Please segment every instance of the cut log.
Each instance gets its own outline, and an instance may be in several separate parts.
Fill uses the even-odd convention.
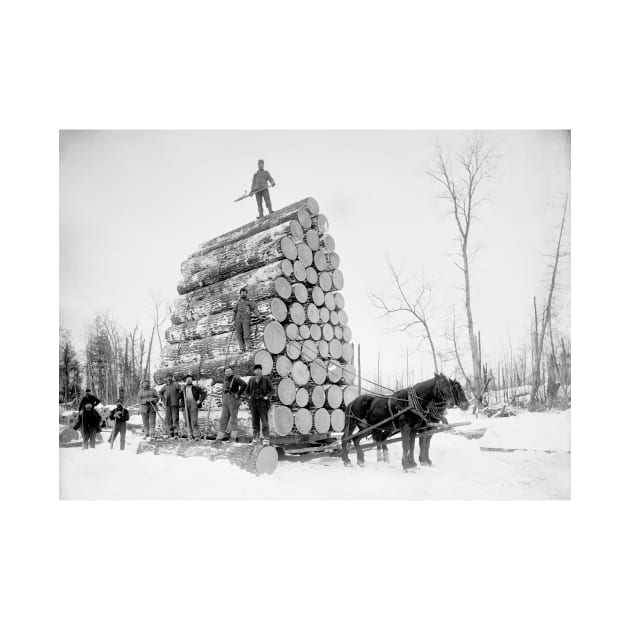
[[[342,344],[338,339],[334,339],[329,342],[329,353],[332,358],[337,360],[341,359],[343,354],[342,349]]]
[[[327,366],[322,359],[318,358],[311,362],[309,366],[310,378],[314,383],[318,385],[322,385],[326,381],[327,375]]]
[[[303,387],[301,387],[296,391],[295,402],[298,407],[306,407],[309,402],[309,393],[307,389]]]
[[[315,325],[317,325],[320,320],[319,309],[314,303],[309,303],[306,310],[306,316],[309,322]]]
[[[331,427],[331,431],[340,433],[344,431],[345,425],[345,416],[344,412],[340,409],[335,409],[330,413]]]
[[[345,305],[345,300],[342,293],[338,291],[333,293],[335,304],[337,310],[341,310],[344,309]]]
[[[301,352],[301,343],[296,340],[292,340],[287,343],[286,349],[286,353],[287,357],[293,361],[299,359]]]
[[[329,384],[324,386],[326,393],[326,401],[328,406],[332,409],[336,409],[340,407],[343,401],[343,390],[336,384]]]
[[[292,285],[292,292],[294,296],[297,301],[303,304],[307,302],[309,295],[307,290],[303,283],[296,283]]]
[[[241,241],[216,250],[209,255],[212,259],[212,265],[183,278],[178,284],[177,289],[180,294],[185,294],[201,287],[216,283],[241,273],[271,264],[284,258],[294,260],[297,256],[297,249],[292,239],[286,236],[278,240],[268,235],[269,241],[257,242]]]
[[[328,411],[323,408],[318,408],[314,415],[314,423],[315,429],[317,433],[327,433],[330,429],[330,415]]]
[[[317,342],[321,340],[322,334],[321,329],[319,325],[315,323],[310,325],[310,338]],[[317,308],[317,318],[319,318],[319,311]],[[308,307],[313,306],[312,304]]]
[[[211,462],[224,459],[244,470],[253,474],[272,474],[277,467],[278,461],[278,455],[276,447],[258,444],[244,444],[231,442],[227,443],[218,442],[205,449],[208,458]]]
[[[290,298],[292,293],[292,289],[291,284],[287,278],[283,277],[277,277],[274,283],[275,292],[282,299],[286,300]]]
[[[315,285],[318,279],[318,275],[316,269],[312,266],[310,266],[305,268],[306,283],[310,285]]]
[[[290,323],[285,326],[285,331],[286,337],[290,340],[297,340],[300,338],[299,331],[299,327],[294,323]]]
[[[286,337],[284,329],[282,325],[275,321],[271,321],[264,327],[263,340],[265,348],[272,354],[280,354],[286,346]]]
[[[299,282],[304,282],[306,279],[306,268],[300,260],[296,260],[293,264],[293,277]]]
[[[344,327],[348,325],[348,317],[346,312],[342,309],[343,310],[338,311],[339,319],[339,323]]]
[[[292,366],[292,362],[286,355],[280,355],[276,357],[275,364],[275,369],[278,375],[282,377],[290,376]]]
[[[59,425],[59,444],[66,444],[75,440],[78,440],[80,436],[78,432],[71,427],[62,425]]]
[[[260,350],[255,353],[254,358],[255,364],[260,364],[262,367],[262,374],[267,375],[271,374],[273,369],[274,363],[272,355],[266,350]]]
[[[343,366],[342,371],[342,376],[343,382],[349,385],[355,384],[356,376],[356,368],[350,363],[348,363]]]
[[[310,338],[310,328],[307,324],[303,324],[299,326],[299,333],[300,337],[302,340],[306,340]]]
[[[319,311],[319,313],[320,321],[325,325],[329,325],[328,323],[330,319],[330,314],[329,310],[325,307],[321,307]]]
[[[327,270],[329,265],[328,260],[326,254],[324,250],[318,250],[313,257],[313,264],[315,268],[318,272],[323,272]]]
[[[284,322],[288,315],[288,310],[284,301],[280,298],[277,297],[272,299],[271,304],[271,313],[274,319],[280,322]]]
[[[352,340],[352,331],[350,327],[348,326],[344,326],[343,329],[343,340],[348,343]]]
[[[314,286],[311,291],[311,296],[312,301],[316,306],[321,307],[324,303],[325,298],[325,294],[323,290],[318,286]]]
[[[303,342],[302,347],[301,358],[304,362],[309,363],[317,358],[318,348],[316,342],[310,339],[308,339]]]
[[[343,368],[339,362],[335,360],[331,360],[326,366],[327,370],[327,378],[330,382],[335,383],[340,383],[343,378]]]
[[[300,434],[308,434],[312,430],[313,424],[313,417],[311,412],[307,409],[302,408],[298,409],[295,415],[294,421],[296,428]],[[307,398],[308,400],[308,393]]]
[[[323,214],[319,214],[316,216],[312,216],[311,222],[311,226],[315,229],[321,234],[325,234],[328,232],[329,226],[327,218]]]
[[[336,303],[334,293],[330,292],[329,292],[325,294],[324,299],[324,305],[331,311],[335,310],[336,308]]]
[[[335,252],[332,252],[327,255],[327,259],[329,267],[330,268],[334,270],[339,268],[340,264],[340,259],[339,255]]]
[[[311,212],[307,209],[298,210],[297,219],[305,230],[310,228],[312,225],[312,216]]]
[[[312,265],[313,261],[313,253],[309,246],[305,243],[301,243],[297,245],[297,256],[300,262],[306,267]]]
[[[320,238],[316,230],[311,229],[306,231],[305,236],[305,242],[313,252],[318,251],[320,246]]]
[[[329,343],[325,340],[320,340],[318,343],[318,352],[319,356],[325,359],[328,359],[330,355],[329,347]]]
[[[309,380],[310,376],[310,372],[308,367],[300,360],[297,360],[293,362],[291,373],[291,377],[294,383],[298,386],[303,386],[307,384]]]
[[[333,310],[334,311],[330,311],[330,323],[334,326],[332,327],[337,328],[339,324],[339,319],[338,312]]]
[[[276,405],[272,407],[271,420],[271,425],[275,434],[281,436],[285,436],[289,434],[293,427],[293,413],[289,407],[281,405]]]
[[[358,392],[358,388],[354,385],[345,385],[343,388],[343,403],[346,407],[351,404],[354,399],[358,397],[359,393]]]
[[[304,238],[304,229],[301,225],[298,220],[292,220],[289,222],[290,228],[290,232],[293,239],[296,243],[302,241]]]
[[[276,211],[272,214],[263,217],[209,240],[204,242],[199,246],[199,250],[191,255],[191,257],[199,256],[209,252],[215,249],[237,241],[246,238],[280,224],[292,220],[298,220],[298,210],[307,210],[312,222],[314,217],[319,214],[319,207],[315,199],[311,198],[306,198]]]
[[[343,327],[342,327],[338,325],[337,326],[333,326],[333,330],[335,338],[335,339],[341,341],[343,338]]]
[[[322,333],[323,339],[329,342],[333,340],[334,338],[334,331],[332,326],[328,323],[324,323],[322,327]],[[328,310],[326,309],[322,309],[326,311]],[[320,312],[320,317],[321,315],[321,310]]]
[[[281,379],[277,387],[277,396],[280,402],[284,405],[290,406],[294,403],[296,395],[296,386],[293,380],[289,376]]]
[[[222,357],[235,351],[239,347],[235,336],[232,332],[173,344],[167,343],[161,355],[161,367],[171,367],[178,363],[187,363],[197,361],[201,359],[213,359]],[[263,346],[262,334],[264,325],[255,325],[250,329],[251,348],[256,349]]]
[[[310,395],[312,405],[316,408],[320,408],[324,406],[326,401],[326,393],[324,387],[321,385],[317,385],[312,388]]]
[[[281,266],[282,275],[283,275],[288,278],[294,277],[293,276],[293,264],[290,260],[286,259],[285,259],[280,262]]]
[[[253,370],[255,351],[241,353],[236,353],[223,357],[187,363],[179,363],[171,368],[160,368],[154,374],[155,383],[159,385],[163,384],[167,375],[172,375],[175,380],[182,381],[187,374],[191,374],[195,380],[202,379],[212,379],[216,381],[222,382],[224,367],[227,363],[233,365],[236,372],[241,375],[251,375]]]
[[[333,237],[329,234],[325,234],[321,239],[322,246],[327,254],[333,253],[335,250],[335,242]]]
[[[342,359],[346,362],[352,362],[354,357],[354,351],[353,347],[351,343],[343,342],[342,345]]]
[[[339,290],[343,289],[344,283],[344,279],[343,274],[340,269],[335,269],[332,273],[332,282],[335,288],[335,289]]]
[[[290,305],[289,310],[289,315],[292,322],[298,325],[304,324],[306,316],[304,307],[299,302],[295,302]]]
[[[327,271],[323,271],[319,274],[318,281],[319,285],[324,292],[330,292],[333,286],[332,275]]]

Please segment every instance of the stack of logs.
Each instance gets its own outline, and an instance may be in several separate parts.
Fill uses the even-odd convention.
[[[344,407],[357,396],[352,339],[342,291],[344,283],[334,239],[328,232],[328,222],[313,198],[307,198],[204,243],[180,265],[183,278],[178,284],[179,298],[171,315],[172,325],[166,332],[167,345],[162,354],[162,364],[154,377],[160,385],[170,373],[179,381],[189,372],[196,379],[210,379],[221,382],[225,365],[233,365],[240,376],[252,375],[254,364],[260,363],[275,385],[270,427],[275,435],[301,434],[310,435],[344,430]],[[242,287],[248,288],[248,297],[257,304],[258,316],[251,321],[251,351],[240,353],[233,327],[233,310]]]

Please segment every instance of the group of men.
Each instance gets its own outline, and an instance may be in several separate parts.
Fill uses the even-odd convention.
[[[171,375],[167,376],[166,383],[159,393],[150,384],[149,380],[144,380],[138,393],[139,412],[142,418],[145,439],[155,437],[157,406],[160,399],[165,409],[165,429],[168,437],[175,439],[180,437],[179,415],[182,408],[187,429],[186,436],[193,439],[200,439],[198,414],[206,395],[205,389],[193,383],[192,375],[188,374],[182,387]],[[268,413],[273,387],[271,380],[262,374],[262,366],[257,363],[254,367],[254,376],[247,382],[236,374],[232,366],[227,366],[224,372],[222,410],[216,440],[223,441],[229,432],[229,439],[236,441],[238,434],[238,412],[243,398],[248,400],[252,418],[253,442],[258,443],[262,436],[263,444],[269,444],[269,428]],[[95,448],[97,434],[101,432],[103,418],[96,408],[101,402],[88,388],[79,405],[79,418],[74,426],[75,430],[81,430],[84,449]],[[109,446],[114,447],[115,440],[120,434],[120,449],[124,450],[129,411],[124,406],[120,398],[108,416],[113,423]]]

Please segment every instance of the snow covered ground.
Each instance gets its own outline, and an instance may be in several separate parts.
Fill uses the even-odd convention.
[[[449,422],[472,421],[473,433],[485,433],[481,439],[467,439],[464,435],[440,434],[433,438],[431,448],[432,468],[419,467],[410,473],[404,473],[400,465],[401,443],[390,445],[391,464],[377,463],[375,450],[366,451],[366,466],[345,468],[339,457],[323,457],[307,461],[281,461],[274,475],[256,477],[224,461],[209,462],[206,458],[187,458],[147,453],[135,455],[140,435],[128,434],[126,451],[110,450],[105,432],[105,441],[92,450],[84,451],[80,448],[60,448],[60,498],[65,499],[570,499],[570,412],[537,414],[523,413],[511,418],[488,419],[481,415],[476,421],[469,413],[449,412]],[[486,449],[510,449],[506,452]],[[357,461],[352,451],[351,460]]]

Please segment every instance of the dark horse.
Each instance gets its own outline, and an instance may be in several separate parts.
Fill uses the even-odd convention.
[[[387,397],[367,394],[359,396],[346,408],[346,419],[342,444],[342,458],[346,466],[351,465],[347,451],[348,440],[353,439],[357,453],[357,462],[361,467],[364,463],[364,455],[359,443],[363,436],[350,438],[356,427],[360,431],[379,423],[396,414],[400,414],[391,421],[382,424],[369,433],[377,444],[377,457],[389,462],[386,440],[400,429],[402,434],[403,450],[402,466],[404,470],[418,466],[414,460],[414,448],[416,433],[427,428],[427,422],[431,423],[446,422],[444,414],[447,408],[457,406],[464,410],[468,408],[468,402],[460,384],[441,374],[435,374],[434,378],[396,392]],[[430,435],[420,439],[421,461],[428,460]]]

